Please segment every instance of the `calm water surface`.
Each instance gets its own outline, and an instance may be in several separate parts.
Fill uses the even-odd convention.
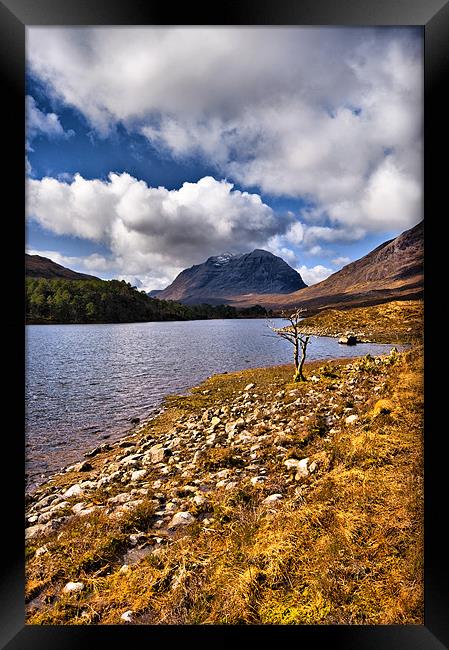
[[[271,336],[265,320],[261,319],[222,320],[92,325],[31,325],[26,327],[26,461],[29,487],[33,487],[53,472],[70,463],[80,460],[85,451],[108,440],[116,440],[130,428],[129,417],[147,418],[158,410],[165,396],[186,391],[214,373],[280,364],[292,362],[292,345],[280,338]],[[352,347],[339,345],[335,338],[313,337],[308,347],[308,360],[389,353],[393,345],[362,344]],[[286,325],[284,320],[275,320],[277,326]]]

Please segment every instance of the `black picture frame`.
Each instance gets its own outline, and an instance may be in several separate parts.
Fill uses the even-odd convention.
[[[336,0],[277,0],[268,4],[268,0],[225,0],[209,8],[186,3],[174,9],[169,3],[155,3],[150,0],[65,0],[0,0],[0,62],[4,135],[10,136],[4,155],[7,165],[3,190],[11,207],[4,209],[4,254],[7,258],[8,278],[5,298],[7,307],[3,316],[6,332],[4,355],[11,353],[10,362],[4,362],[4,372],[8,380],[4,389],[5,406],[4,417],[13,416],[3,435],[3,470],[11,469],[11,476],[5,481],[2,508],[4,553],[0,566],[0,644],[10,650],[90,647],[105,642],[132,644],[134,639],[150,644],[180,642],[184,645],[212,643],[225,646],[231,643],[254,644],[256,638],[271,643],[310,644],[348,650],[438,650],[449,647],[449,586],[446,554],[444,496],[447,492],[447,460],[440,448],[444,430],[442,382],[434,382],[429,368],[441,357],[441,343],[438,339],[438,313],[435,287],[439,277],[444,277],[445,239],[438,234],[444,218],[443,197],[447,184],[444,160],[448,115],[444,94],[449,64],[449,2],[445,0]],[[144,25],[414,25],[423,27],[425,40],[425,112],[424,201],[427,224],[425,239],[425,610],[424,625],[404,626],[218,626],[150,626],[71,626],[25,626],[24,606],[23,474],[24,444],[23,432],[25,357],[24,350],[24,299],[23,255],[25,238],[24,159],[25,27],[33,25]]]

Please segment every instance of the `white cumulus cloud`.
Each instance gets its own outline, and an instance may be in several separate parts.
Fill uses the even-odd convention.
[[[341,268],[342,267],[350,263],[351,259],[349,257],[345,256],[342,256],[332,259],[332,263],[336,266]]]
[[[312,267],[308,267],[304,265],[300,265],[302,266],[295,268],[300,274],[305,283],[310,286],[319,282],[325,279],[335,272],[334,270],[326,267],[322,265],[317,265]]]
[[[263,203],[259,195],[237,190],[228,181],[205,177],[194,183],[185,183],[177,190],[169,190],[163,187],[154,188],[126,173],[118,174],[111,173],[107,180],[88,180],[77,174],[69,183],[54,178],[30,179],[27,185],[27,216],[57,235],[72,235],[104,244],[111,252],[112,262],[97,255],[86,260],[83,267],[98,271],[114,268],[127,276],[139,276],[146,288],[158,288],[168,285],[177,273],[187,266],[203,261],[207,250],[207,256],[221,253],[226,250],[245,252],[261,247],[278,233],[283,233],[289,226],[292,217],[276,215],[270,207]]]
[[[65,131],[60,122],[58,116],[54,113],[45,113],[39,109],[33,97],[27,94],[26,99],[26,119],[27,141],[27,148],[31,151],[31,142],[37,135],[44,135],[50,138],[68,138],[74,135],[74,130]]]
[[[178,159],[201,155],[222,174],[247,187],[253,187],[266,194],[306,198],[314,207],[304,210],[303,219],[338,232],[340,238],[362,238],[366,232],[404,230],[422,219],[422,129],[423,79],[422,40],[416,29],[376,28],[209,28],[52,28],[28,27],[28,64],[31,72],[44,82],[55,97],[81,111],[96,132],[104,137],[120,123],[129,130],[143,134],[154,146]],[[290,233],[292,241],[301,237],[299,229]],[[322,230],[315,238],[330,241]]]

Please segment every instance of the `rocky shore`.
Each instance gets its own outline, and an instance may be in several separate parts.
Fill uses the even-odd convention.
[[[225,534],[235,517],[239,503],[268,518],[299,508],[322,481],[340,469],[342,449],[367,436],[370,430],[394,421],[398,405],[392,386],[392,378],[403,366],[407,355],[395,352],[380,358],[367,357],[351,361],[315,362],[306,366],[307,383],[291,384],[292,367],[267,368],[214,376],[186,396],[167,399],[165,410],[118,442],[104,444],[86,453],[84,460],[63,470],[27,497],[26,523],[27,557],[27,594],[29,622],[46,623],[146,623],[150,612],[157,622],[167,622],[163,615],[154,613],[155,585],[179,551],[180,545]],[[113,605],[104,594],[98,599],[107,581],[135,577],[146,571],[145,599],[127,596]],[[175,572],[166,585],[171,595],[181,577]]]

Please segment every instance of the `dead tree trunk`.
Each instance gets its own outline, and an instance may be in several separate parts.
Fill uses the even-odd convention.
[[[311,336],[307,336],[303,338],[305,339],[300,338],[301,350],[301,360],[297,369],[295,377],[295,381],[306,381],[303,372],[303,367],[305,360],[307,347],[310,337]]]
[[[294,358],[295,376],[296,376],[299,370],[299,351],[298,340],[294,340]]]
[[[270,327],[277,335],[286,340],[294,346],[294,369],[295,369],[293,381],[297,382],[302,381],[306,381],[303,371],[303,368],[306,357],[307,346],[311,335],[302,334],[300,323],[303,311],[303,309],[298,308],[295,312],[289,315],[283,314],[283,317],[290,322],[290,325],[285,328],[280,328]],[[301,360],[299,356],[300,347],[301,349]]]

